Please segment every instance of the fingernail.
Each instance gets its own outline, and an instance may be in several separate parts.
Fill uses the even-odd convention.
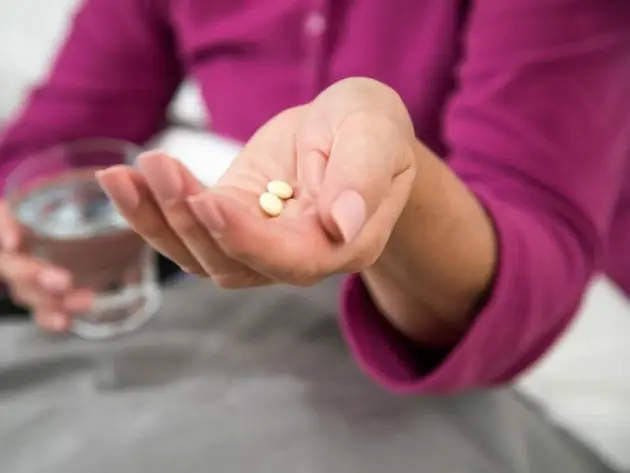
[[[197,218],[201,224],[203,224],[211,235],[215,238],[220,238],[222,234],[226,224],[223,217],[213,204],[207,202],[203,197],[196,196],[188,199],[189,205],[193,213]]]
[[[45,288],[52,291],[64,291],[70,287],[70,278],[66,274],[55,271],[45,270],[39,274],[38,280],[41,285]]]
[[[76,313],[89,310],[93,306],[94,296],[91,292],[78,292],[67,296],[64,300],[64,308],[68,311],[72,313]]]
[[[68,327],[68,321],[66,317],[60,314],[55,314],[55,316],[54,317],[50,319],[51,327],[54,331],[60,332],[65,331]]]
[[[69,322],[66,316],[62,314],[58,313],[50,313],[43,316],[39,319],[41,324],[47,329],[54,332],[62,332],[68,329]]]
[[[149,186],[159,201],[166,202],[180,197],[183,191],[183,184],[178,167],[169,157],[162,155],[149,155],[142,157],[138,159],[140,169],[147,179]]]
[[[140,203],[140,196],[134,184],[124,170],[110,169],[104,171],[100,171],[96,173],[97,180],[104,191],[109,197],[113,201],[122,208],[135,209]]]
[[[345,242],[349,242],[353,240],[359,232],[364,224],[366,219],[366,205],[364,200],[358,192],[352,190],[348,190],[341,193],[334,202],[331,209],[331,215],[339,230]]]

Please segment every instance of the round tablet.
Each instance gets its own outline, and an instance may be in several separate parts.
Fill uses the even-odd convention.
[[[285,200],[289,199],[293,196],[294,192],[292,186],[285,182],[280,180],[273,180],[268,183],[267,187],[267,191],[281,199]]]
[[[268,192],[264,192],[259,198],[259,204],[261,208],[264,212],[270,216],[275,217],[279,216],[282,212],[284,207],[283,203],[275,194]]]

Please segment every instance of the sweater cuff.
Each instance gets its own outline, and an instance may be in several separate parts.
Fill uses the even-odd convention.
[[[502,222],[497,227],[499,258],[493,287],[485,305],[477,315],[469,329],[456,346],[436,360],[434,353],[412,342],[393,327],[376,307],[364,283],[358,274],[350,275],[345,282],[342,295],[341,320],[342,329],[352,354],[361,368],[375,381],[387,389],[402,394],[427,393],[447,393],[499,384],[509,381],[529,364],[520,362],[518,353],[509,347],[514,334],[510,326],[513,312],[520,296],[517,279],[520,255],[517,242],[521,224],[518,213],[508,205],[494,204],[488,199],[485,203],[495,222]],[[545,348],[552,340],[541,340]]]

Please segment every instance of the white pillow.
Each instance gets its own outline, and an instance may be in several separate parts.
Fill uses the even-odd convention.
[[[243,145],[223,137],[202,131],[179,127],[172,127],[157,136],[147,147],[160,149],[176,158],[186,166],[197,179],[207,186],[213,186],[228,168],[241,149]]]
[[[183,83],[175,97],[170,107],[168,115],[169,121],[179,125],[189,126],[195,128],[207,128],[210,120],[210,116],[206,109],[205,103],[201,95],[200,90],[194,81],[189,79]]]

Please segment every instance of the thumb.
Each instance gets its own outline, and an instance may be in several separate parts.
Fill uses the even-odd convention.
[[[413,169],[413,156],[409,138],[396,127],[395,123],[384,117],[374,114],[360,114],[346,119],[335,135],[324,173],[324,177],[319,189],[317,206],[321,221],[328,234],[334,239],[346,242],[352,241],[360,232],[365,224],[383,203],[401,192],[394,192],[400,177]],[[409,185],[409,179],[403,179],[405,185]],[[400,202],[400,209],[405,204]]]
[[[19,228],[6,201],[2,200],[0,202],[0,244],[2,250],[7,251],[13,251],[17,249],[19,245]]]

